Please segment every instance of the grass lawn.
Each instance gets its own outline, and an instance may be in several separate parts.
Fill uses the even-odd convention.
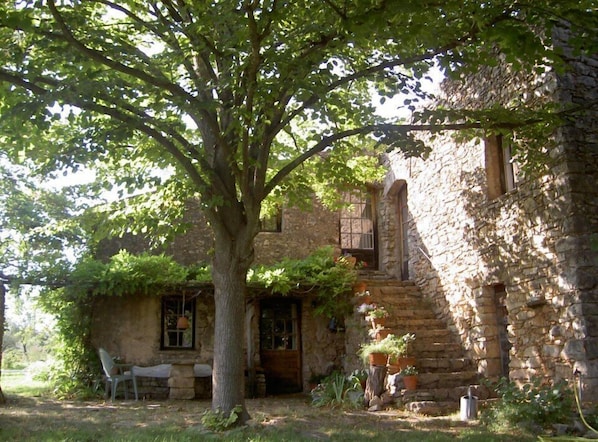
[[[488,432],[476,422],[462,423],[457,414],[443,417],[430,417],[418,416],[394,409],[373,413],[365,411],[320,409],[309,406],[309,398],[305,395],[246,400],[252,419],[248,426],[223,433],[211,433],[200,424],[202,413],[210,408],[210,401],[117,401],[113,404],[100,398],[94,401],[53,400],[46,385],[28,380],[20,373],[2,373],[2,387],[9,403],[0,409],[0,440],[35,441],[192,441],[203,440],[243,441],[362,441],[366,440],[387,441],[530,441],[538,439],[524,434],[494,434]]]

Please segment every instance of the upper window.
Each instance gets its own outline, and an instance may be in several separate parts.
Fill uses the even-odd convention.
[[[282,232],[282,209],[279,207],[275,214],[267,216],[260,217],[260,232]]]
[[[162,322],[161,345],[161,349],[193,349],[195,342],[195,299],[188,300],[183,296],[167,296],[162,299]]]
[[[518,179],[519,169],[516,160],[513,155],[511,146],[507,139],[501,135],[495,135],[485,139],[485,165],[487,178],[488,192],[489,199],[494,199],[503,194],[516,188]]]
[[[344,201],[349,205],[341,211],[340,218],[340,244],[341,248],[344,253],[349,253],[354,256],[368,267],[372,268],[376,268],[377,263],[376,258],[376,229],[375,218],[372,203],[372,196],[367,192],[354,192],[344,195]]]

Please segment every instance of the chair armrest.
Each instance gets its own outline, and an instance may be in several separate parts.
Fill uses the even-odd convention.
[[[127,370],[131,371],[133,366],[133,364],[125,364],[117,363],[119,364],[114,364],[114,366],[117,370],[118,369],[119,374],[125,374],[123,373]]]

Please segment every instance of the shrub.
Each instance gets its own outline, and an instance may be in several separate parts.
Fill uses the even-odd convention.
[[[520,387],[514,383],[502,378],[495,386],[496,390],[500,397],[500,401],[482,413],[481,421],[492,430],[501,430],[522,427],[531,430],[538,428],[544,428],[555,423],[566,423],[570,418],[573,405],[573,394],[566,381],[561,381],[555,384],[546,383],[541,379],[534,379],[532,383],[526,383]]]
[[[242,412],[242,407],[238,405],[232,409],[228,415],[224,412],[220,410],[215,411],[209,410],[203,413],[201,420],[202,425],[211,431],[220,432],[225,431],[236,425],[239,419],[239,416]]]
[[[327,406],[334,407],[360,408],[363,403],[363,392],[360,381],[360,377],[354,374],[347,377],[340,372],[334,372],[329,376],[322,380],[318,386],[312,390],[311,394],[312,398],[312,405],[319,407]]]

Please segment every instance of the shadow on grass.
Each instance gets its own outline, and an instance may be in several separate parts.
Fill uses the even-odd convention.
[[[310,406],[305,396],[247,400],[247,406],[252,418],[250,425],[223,433],[212,433],[204,429],[201,423],[202,413],[210,408],[209,401],[117,401],[113,403],[101,401],[61,401],[38,397],[20,397],[11,395],[7,406],[0,409],[0,440],[43,441],[180,441],[214,440],[235,441],[362,441],[366,440],[387,441],[489,441],[536,440],[530,436],[506,434],[502,435],[489,433],[475,423],[464,423],[459,421],[456,415],[444,417],[422,417],[395,410],[372,413],[361,411],[318,409]]]

